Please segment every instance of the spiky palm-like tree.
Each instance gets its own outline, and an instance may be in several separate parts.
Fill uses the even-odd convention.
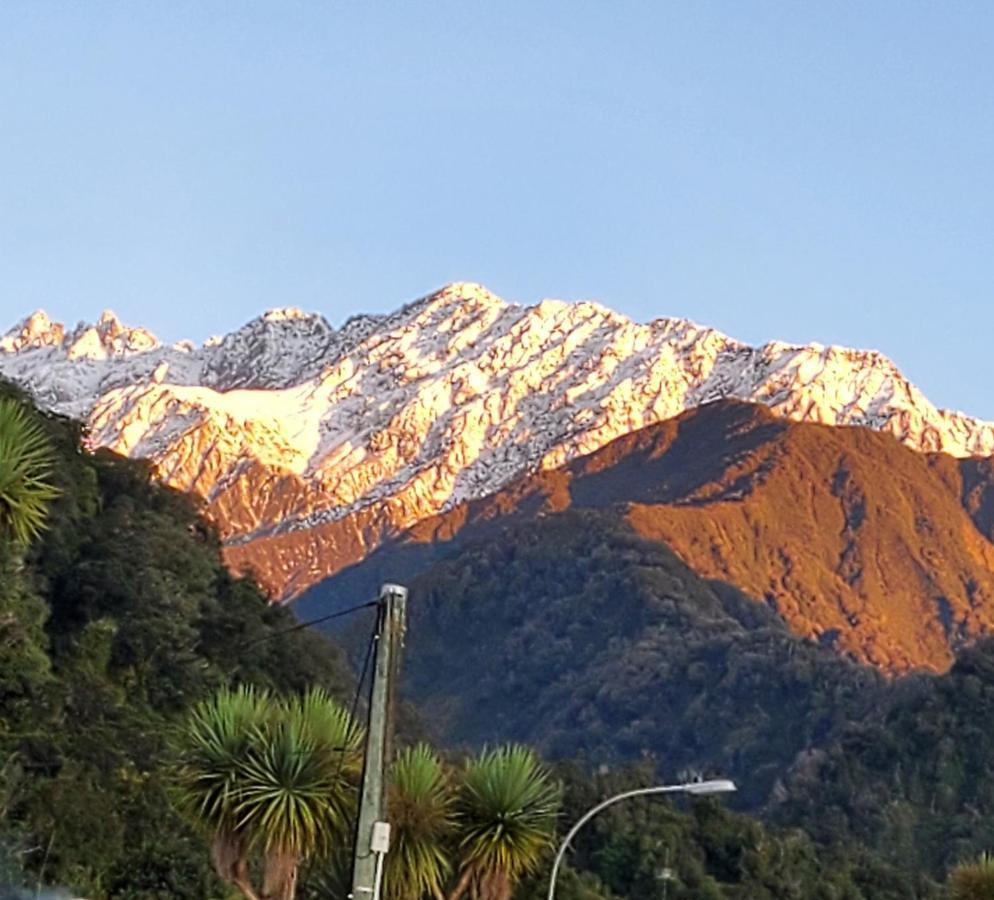
[[[384,889],[387,900],[419,900],[428,896],[443,900],[445,881],[452,868],[448,846],[453,827],[453,799],[450,781],[439,757],[424,743],[401,751],[392,767],[389,788],[389,806],[392,829],[392,846],[386,858]]]
[[[955,900],[994,900],[994,856],[984,852],[975,861],[958,865],[951,872],[948,880],[951,897]]]
[[[551,848],[561,792],[532,750],[513,745],[483,752],[467,765],[456,801],[456,823],[459,834],[460,877],[447,900],[458,900],[469,891],[476,900],[508,900],[515,885],[521,877],[536,870],[545,852]]]
[[[243,780],[242,768],[252,746],[260,741],[265,720],[272,714],[271,699],[266,692],[247,687],[225,690],[194,707],[179,738],[178,802],[183,811],[210,836],[210,859],[219,876],[249,896],[248,858],[250,835],[238,827],[237,804]]]
[[[56,497],[58,493],[50,482],[55,458],[43,430],[29,415],[24,406],[12,399],[4,398],[0,400],[0,539],[22,546],[30,542],[44,527],[49,502]]]
[[[297,871],[302,860],[329,855],[335,841],[346,836],[352,794],[342,776],[344,753],[354,765],[358,755],[358,734],[344,711],[323,691],[315,688],[302,699],[282,704],[278,714],[266,719],[260,739],[250,749],[242,767],[242,778],[236,810],[238,827],[252,835],[252,846],[263,852],[265,867],[262,897],[289,900],[294,896]]]
[[[180,806],[210,837],[212,862],[220,878],[237,887],[248,900],[293,900],[298,870],[302,861],[327,855],[346,834],[354,777],[358,769],[361,734],[346,711],[323,690],[314,688],[302,697],[283,700],[249,687],[223,691],[194,708],[179,739],[178,793]],[[253,886],[251,874],[253,860],[262,870],[262,888]]]

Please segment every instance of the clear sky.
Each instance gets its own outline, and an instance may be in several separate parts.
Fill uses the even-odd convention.
[[[183,2],[2,0],[0,18],[0,331],[37,306],[68,322],[95,318],[105,306],[168,340],[225,332],[269,307],[293,305],[323,312],[335,325],[354,312],[388,310],[455,279],[480,281],[509,300],[593,298],[639,319],[684,315],[754,343],[774,338],[873,347],[888,353],[935,402],[994,419],[988,386],[994,321],[994,2],[643,2],[414,2]]]

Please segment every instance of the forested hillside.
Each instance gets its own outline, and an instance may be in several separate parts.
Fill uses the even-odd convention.
[[[849,722],[837,738],[798,762],[791,773],[781,800],[771,808],[773,820],[801,824],[819,839],[830,841],[843,834],[872,848],[900,866],[911,860],[930,872],[940,873],[963,859],[994,846],[994,640],[985,640],[961,654],[951,671],[941,676],[923,676],[896,681],[888,691],[887,702],[878,715]]]
[[[642,539],[600,510],[575,510],[498,531],[501,539],[467,548],[412,583],[411,618],[405,665],[413,716],[434,733],[452,772],[462,766],[460,745],[523,739],[555,758],[565,791],[559,833],[593,803],[616,790],[695,773],[732,775],[740,782],[740,807],[765,808],[779,823],[774,829],[708,800],[685,807],[655,800],[613,809],[578,839],[558,895],[564,900],[731,898],[891,900],[937,897],[945,866],[980,845],[989,832],[975,821],[990,806],[983,735],[991,674],[984,647],[964,657],[947,679],[909,680],[895,692],[877,672],[789,632],[774,612],[724,584],[703,581],[662,545]],[[205,842],[175,810],[174,741],[193,704],[225,685],[248,683],[292,693],[317,684],[351,697],[353,682],[341,652],[317,633],[295,630],[288,611],[268,605],[252,583],[231,577],[222,564],[219,543],[190,499],[154,484],[145,464],[82,450],[78,425],[33,411],[12,389],[3,389],[43,431],[54,453],[45,529],[25,545],[5,537],[0,585],[0,885],[64,886],[92,900],[219,900],[230,897],[213,873]],[[338,896],[328,862],[305,870],[298,897],[322,900]],[[515,898],[542,897],[552,844]],[[901,798],[908,830],[875,821],[890,793]],[[938,851],[942,826],[956,828],[951,850]]]
[[[564,900],[620,900],[625,897],[652,900],[893,900],[936,900],[944,895],[941,887],[922,873],[911,860],[900,864],[886,863],[858,843],[837,839],[818,845],[800,828],[765,828],[759,821],[727,810],[723,801],[707,800],[669,803],[653,797],[620,802],[596,817],[576,836],[570,858],[576,869],[564,873],[556,896]],[[594,776],[572,763],[558,768],[567,788],[563,821],[573,821],[605,796],[650,783],[655,777],[651,763]],[[521,900],[545,900],[547,887],[543,879],[535,879]],[[668,869],[673,880],[664,878]]]
[[[252,583],[231,577],[221,563],[217,539],[203,524],[191,499],[152,483],[147,465],[102,452],[92,456],[81,451],[79,427],[70,421],[32,413],[56,451],[51,480],[59,492],[49,509],[48,527],[24,555],[5,542],[0,596],[0,827],[5,869],[0,883],[62,884],[93,898],[204,898],[218,896],[204,846],[170,806],[165,773],[171,724],[193,703],[223,684],[244,680],[291,691],[316,682],[344,692],[350,680],[340,654],[318,635],[304,632],[263,640],[294,623],[287,611],[267,605]],[[14,396],[12,389],[1,388],[0,397]]]
[[[598,510],[571,510],[494,531],[487,542],[468,546],[415,580],[407,667],[409,692],[441,740],[477,744],[508,736],[534,743],[553,758],[580,758],[590,767],[615,767],[640,759],[663,780],[696,774],[734,776],[741,791],[731,803],[787,827],[803,827],[821,844],[820,855],[834,846],[862,846],[910,878],[917,872],[941,880],[950,867],[989,848],[994,840],[994,640],[964,650],[949,673],[883,678],[872,668],[846,660],[825,645],[792,635],[774,611],[720,582],[703,581],[661,544],[644,540]],[[474,660],[472,670],[459,665],[467,653]]]
[[[548,471],[525,474],[490,496],[465,503],[418,523],[355,566],[326,581],[297,602],[304,615],[323,608],[341,594],[369,591],[371,576],[405,579],[473,543],[498,539],[495,528],[570,509],[603,509],[615,523],[669,548],[702,578],[721,580],[776,610],[793,633],[822,641],[842,653],[892,674],[922,668],[945,671],[959,649],[994,629],[994,543],[990,540],[993,504],[991,461],[915,453],[890,436],[864,428],[842,428],[785,421],[758,405],[727,401],[702,406],[662,423],[625,434],[595,452]]]
[[[881,697],[883,678],[874,670],[842,658],[831,649],[791,634],[773,611],[724,584],[703,581],[664,546],[641,539],[604,512],[570,511],[503,530],[487,543],[470,547],[413,582],[407,672],[408,691],[427,719],[447,741],[487,742],[506,736],[534,743],[554,757],[582,756],[595,765],[652,757],[660,772],[672,777],[685,769],[734,776],[741,782],[742,800],[751,807],[762,804],[799,753],[819,744],[844,722],[865,717]]]

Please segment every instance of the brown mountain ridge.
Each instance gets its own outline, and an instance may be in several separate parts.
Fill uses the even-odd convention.
[[[976,636],[994,631],[994,467],[988,459],[959,459],[911,451],[889,435],[862,428],[798,424],[774,416],[761,405],[724,401],[702,406],[660,424],[627,435],[559,469],[525,476],[498,493],[425,520],[387,543],[365,561],[313,589],[298,605],[303,615],[326,607],[328,596],[383,577],[408,578],[468,541],[498,539],[502,524],[517,519],[551,515],[571,507],[611,509],[642,537],[667,544],[701,576],[727,582],[776,610],[794,632],[828,644],[858,660],[895,673],[917,668],[947,670],[957,649]]]

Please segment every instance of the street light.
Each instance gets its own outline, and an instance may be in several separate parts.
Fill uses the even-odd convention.
[[[560,865],[571,841],[582,827],[597,814],[606,808],[620,801],[630,798],[649,795],[672,793],[685,793],[695,796],[705,796],[733,792],[738,789],[731,780],[719,779],[715,780],[690,782],[676,785],[657,786],[632,790],[615,795],[603,801],[589,810],[578,820],[565,837],[558,851],[553,865],[548,892],[548,900],[554,900],[556,881]]]

